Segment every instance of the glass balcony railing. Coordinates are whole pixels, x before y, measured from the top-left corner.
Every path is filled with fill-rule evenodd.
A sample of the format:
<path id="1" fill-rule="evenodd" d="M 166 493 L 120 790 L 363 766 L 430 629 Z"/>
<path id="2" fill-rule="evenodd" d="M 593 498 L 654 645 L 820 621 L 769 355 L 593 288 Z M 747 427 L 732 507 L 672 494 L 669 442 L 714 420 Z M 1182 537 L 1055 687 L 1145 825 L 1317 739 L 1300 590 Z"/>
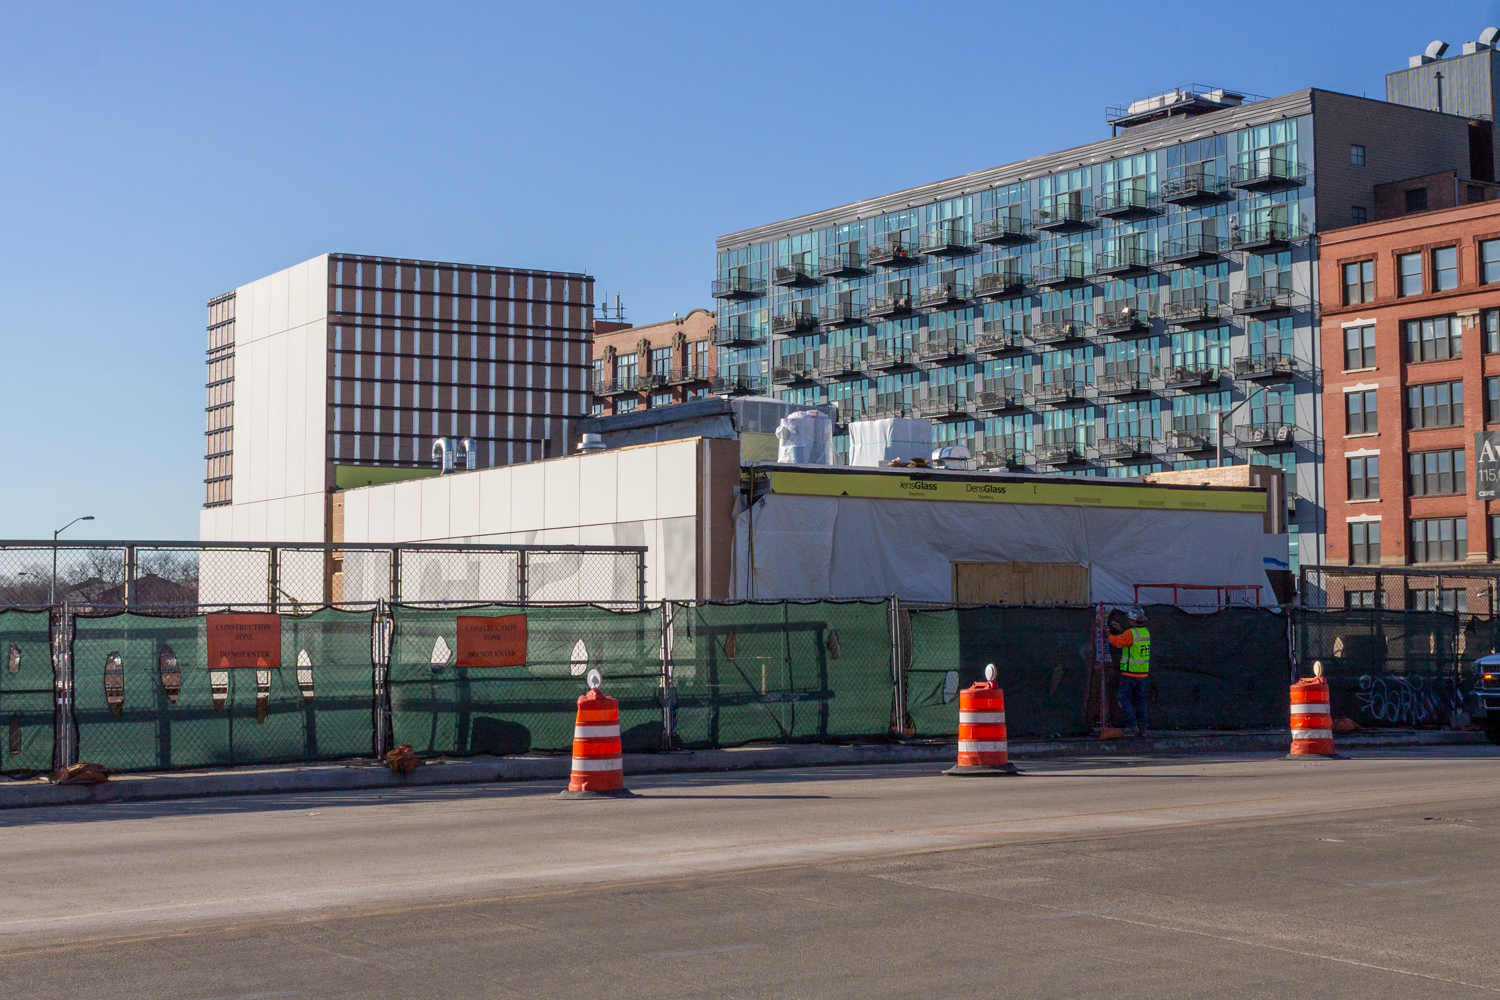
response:
<path id="1" fill-rule="evenodd" d="M 1279 157 L 1261 157 L 1246 163 L 1230 165 L 1230 187 L 1258 190 L 1275 189 L 1300 186 L 1306 183 L 1307 172 L 1305 164 Z"/>
<path id="2" fill-rule="evenodd" d="M 749 299 L 764 296 L 767 287 L 763 280 L 749 277 L 745 275 L 731 275 L 712 282 L 712 296 L 721 299 Z"/>
<path id="3" fill-rule="evenodd" d="M 1013 245 L 1026 242 L 1031 239 L 1030 225 L 1027 220 L 1018 215 L 1004 214 L 982 219 L 975 227 L 975 239 L 981 243 L 995 245 Z"/>
<path id="4" fill-rule="evenodd" d="M 1150 250 L 1142 247 L 1126 247 L 1115 250 L 1103 252 L 1095 257 L 1095 272 L 1102 275 L 1120 275 L 1147 270 L 1153 264 L 1153 256 Z"/>
<path id="5" fill-rule="evenodd" d="M 861 252 L 854 250 L 844 250 L 822 256 L 819 271 L 822 276 L 842 278 L 858 277 L 870 273 L 871 268 Z"/>

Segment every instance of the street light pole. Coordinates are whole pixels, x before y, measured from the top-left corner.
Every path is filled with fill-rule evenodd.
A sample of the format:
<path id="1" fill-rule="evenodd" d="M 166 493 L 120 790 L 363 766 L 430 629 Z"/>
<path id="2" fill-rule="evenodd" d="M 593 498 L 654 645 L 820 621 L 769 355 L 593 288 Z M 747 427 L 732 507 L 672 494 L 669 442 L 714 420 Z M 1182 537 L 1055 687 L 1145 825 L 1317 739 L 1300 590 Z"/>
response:
<path id="1" fill-rule="evenodd" d="M 55 594 L 57 573 L 57 542 L 61 533 L 79 521 L 87 521 L 96 519 L 91 515 L 76 518 L 54 532 L 54 544 L 52 552 L 52 566 L 51 583 L 49 589 L 49 604 L 56 604 Z"/>
<path id="2" fill-rule="evenodd" d="M 1215 411 L 1216 467 L 1223 468 L 1223 441 L 1224 423 L 1229 419 L 1240 409 L 1251 402 L 1254 396 L 1253 391 L 1227 411 Z"/>

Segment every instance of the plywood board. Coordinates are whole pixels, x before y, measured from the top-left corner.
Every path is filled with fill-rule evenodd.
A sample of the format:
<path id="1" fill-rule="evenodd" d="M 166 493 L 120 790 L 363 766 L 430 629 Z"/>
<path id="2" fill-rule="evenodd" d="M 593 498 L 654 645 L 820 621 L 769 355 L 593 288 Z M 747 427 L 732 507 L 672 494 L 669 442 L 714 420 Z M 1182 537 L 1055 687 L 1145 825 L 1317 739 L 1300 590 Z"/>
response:
<path id="1" fill-rule="evenodd" d="M 953 598 L 956 603 L 1015 604 L 1085 604 L 1090 602 L 1089 567 L 1068 563 L 1012 562 L 952 562 Z"/>

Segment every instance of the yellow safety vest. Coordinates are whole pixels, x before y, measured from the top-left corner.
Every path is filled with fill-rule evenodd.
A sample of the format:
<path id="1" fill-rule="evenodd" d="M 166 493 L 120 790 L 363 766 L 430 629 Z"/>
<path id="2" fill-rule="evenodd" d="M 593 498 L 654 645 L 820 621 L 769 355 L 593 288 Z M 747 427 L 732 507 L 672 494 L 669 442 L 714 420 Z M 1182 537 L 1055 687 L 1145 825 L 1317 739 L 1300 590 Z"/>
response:
<path id="1" fill-rule="evenodd" d="M 1138 626 L 1131 629 L 1133 643 L 1122 648 L 1120 668 L 1122 673 L 1133 676 L 1146 676 L 1149 670 L 1150 634 L 1147 628 Z"/>

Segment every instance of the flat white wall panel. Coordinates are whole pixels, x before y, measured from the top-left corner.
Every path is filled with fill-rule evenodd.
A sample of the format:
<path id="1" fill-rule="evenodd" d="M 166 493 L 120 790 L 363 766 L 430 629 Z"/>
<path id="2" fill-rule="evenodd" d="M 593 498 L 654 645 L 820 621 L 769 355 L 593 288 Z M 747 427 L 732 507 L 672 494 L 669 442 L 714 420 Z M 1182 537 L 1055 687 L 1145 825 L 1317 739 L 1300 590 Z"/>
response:
<path id="1" fill-rule="evenodd" d="M 452 491 L 451 482 L 454 477 L 440 477 L 415 481 L 421 496 L 419 539 L 451 538 L 449 510 Z"/>
<path id="2" fill-rule="evenodd" d="M 578 491 L 579 501 L 578 519 L 580 524 L 599 524 L 612 522 L 617 519 L 619 506 L 618 487 L 618 452 L 604 452 L 595 454 L 578 456 L 576 460 L 580 486 Z"/>
<path id="3" fill-rule="evenodd" d="M 539 530 L 545 525 L 545 477 L 542 467 L 545 463 L 533 463 L 528 465 L 512 466 L 511 531 Z"/>
<path id="4" fill-rule="evenodd" d="M 450 537 L 463 538 L 480 534 L 480 477 L 476 475 L 455 475 L 447 477 L 451 494 L 448 500 L 449 523 L 448 530 Z"/>
<path id="5" fill-rule="evenodd" d="M 510 533 L 512 526 L 511 510 L 513 477 L 511 467 L 501 467 L 462 478 L 472 478 L 477 482 L 479 493 L 479 525 L 477 530 L 479 534 Z"/>
<path id="6" fill-rule="evenodd" d="M 575 526 L 579 523 L 580 505 L 580 462 L 576 461 L 541 462 L 544 480 L 544 495 L 543 522 L 545 527 L 564 526 Z"/>
<path id="7" fill-rule="evenodd" d="M 392 541 L 424 540 L 421 533 L 422 484 L 419 480 L 389 485 L 395 496 Z"/>
<path id="8" fill-rule="evenodd" d="M 617 468 L 618 520 L 643 520 L 656 516 L 657 484 L 657 453 L 661 448 L 637 448 L 618 451 Z"/>
<path id="9" fill-rule="evenodd" d="M 662 518 L 689 517 L 696 515 L 697 506 L 696 485 L 696 472 L 698 457 L 698 447 L 696 442 L 686 442 L 653 450 L 657 459 L 656 493 L 657 497 L 655 515 Z"/>

